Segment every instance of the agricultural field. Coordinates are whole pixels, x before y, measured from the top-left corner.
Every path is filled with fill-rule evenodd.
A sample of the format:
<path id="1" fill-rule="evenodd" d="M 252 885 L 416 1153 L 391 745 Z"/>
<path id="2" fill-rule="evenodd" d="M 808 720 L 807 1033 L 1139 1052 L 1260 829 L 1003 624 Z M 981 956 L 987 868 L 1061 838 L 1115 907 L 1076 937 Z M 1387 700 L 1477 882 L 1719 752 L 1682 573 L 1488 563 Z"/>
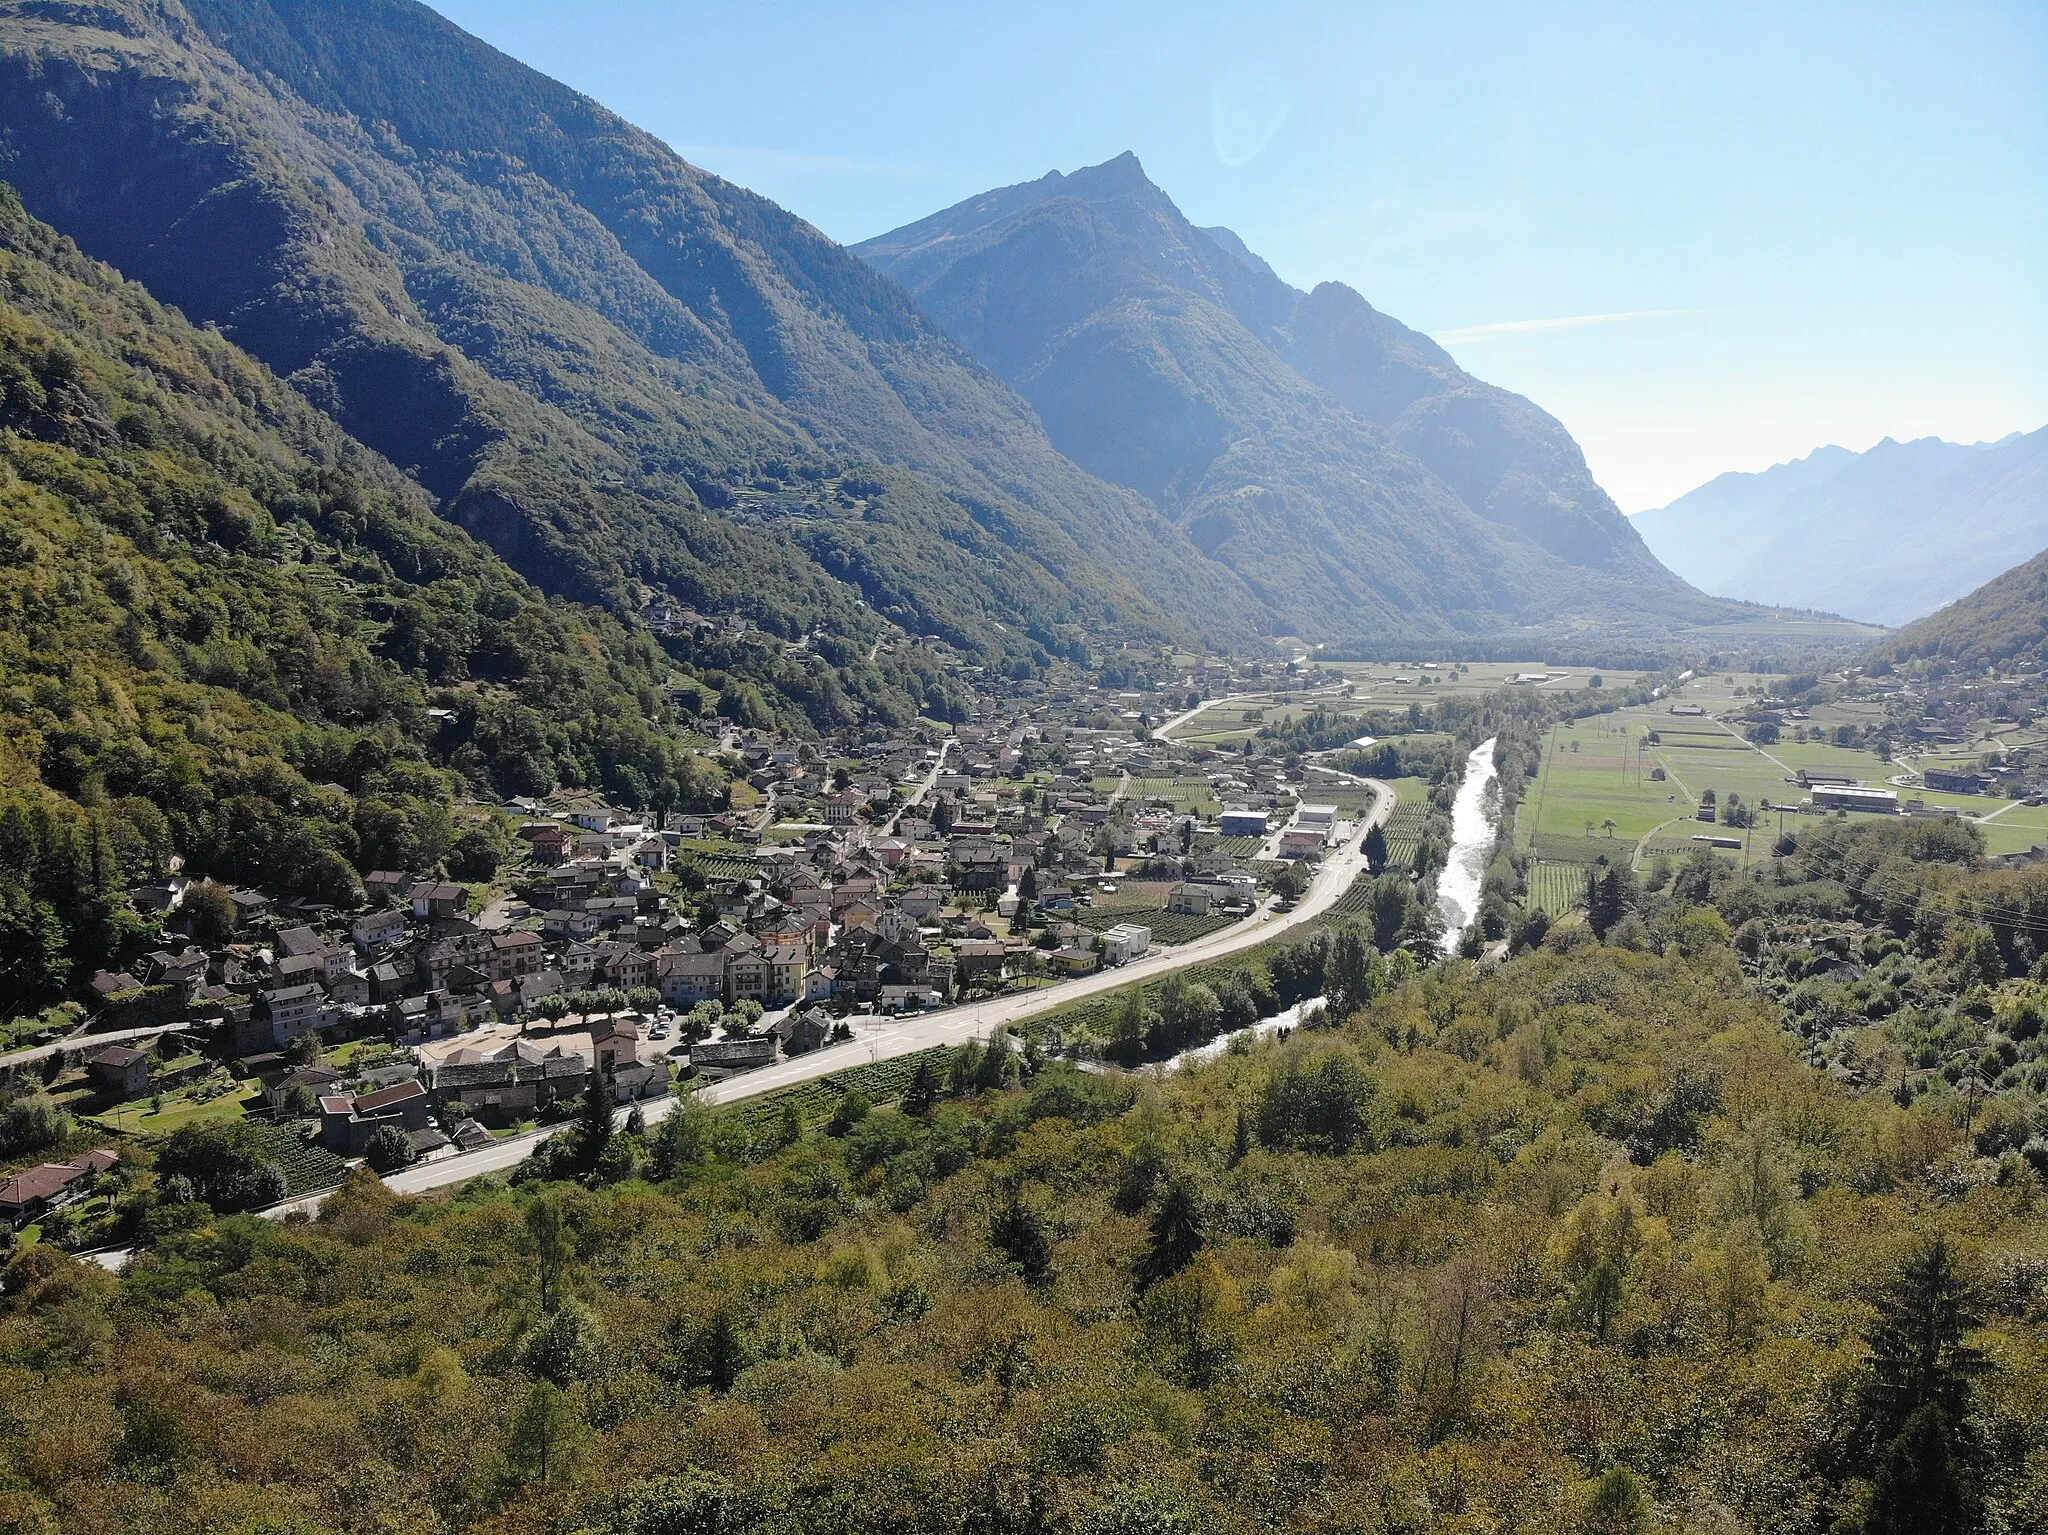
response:
<path id="1" fill-rule="evenodd" d="M 739 844 L 720 840 L 682 841 L 677 850 L 677 861 L 686 861 L 698 868 L 708 879 L 723 880 L 752 878 L 759 870 L 759 863 L 750 850 Z"/>
<path id="2" fill-rule="evenodd" d="M 1172 777 L 1133 777 L 1127 795 L 1140 804 L 1156 800 L 1170 802 L 1176 813 L 1191 813 L 1206 819 L 1214 819 L 1221 808 L 1208 781 L 1202 778 Z"/>
<path id="3" fill-rule="evenodd" d="M 1249 858 L 1256 854 L 1264 844 L 1265 839 L 1253 836 L 1231 836 L 1209 835 L 1197 839 L 1197 851 L 1216 851 L 1230 857 L 1241 859 Z"/>
<path id="4" fill-rule="evenodd" d="M 1098 892 L 1094 894 L 1089 911 L 1109 916 L 1111 921 L 1122 920 L 1122 914 L 1133 911 L 1162 909 L 1175 881 L 1125 881 L 1113 894 Z"/>
<path id="5" fill-rule="evenodd" d="M 866 1063 L 716 1110 L 726 1122 L 738 1125 L 750 1144 L 771 1145 L 781 1126 L 787 1107 L 793 1105 L 806 1129 L 829 1119 L 845 1092 L 858 1090 L 877 1106 L 897 1101 L 909 1087 L 921 1063 L 929 1061 L 943 1075 L 951 1050 L 942 1046 L 879 1062 Z"/>
<path id="6" fill-rule="evenodd" d="M 1426 704 L 1444 696 L 1487 693 L 1509 685 L 1512 677 L 1549 672 L 1558 674 L 1554 680 L 1526 685 L 1557 693 L 1590 687 L 1592 678 L 1599 675 L 1603 687 L 1619 689 L 1632 685 L 1641 673 L 1601 668 L 1551 666 L 1538 660 L 1460 663 L 1462 670 L 1454 671 L 1451 664 L 1360 662 L 1324 663 L 1328 669 L 1341 671 L 1353 688 L 1356 701 L 1373 708 L 1399 707 L 1419 700 Z"/>
<path id="7" fill-rule="evenodd" d="M 286 1179 L 286 1198 L 295 1198 L 337 1185 L 343 1181 L 347 1170 L 344 1160 L 323 1148 L 304 1141 L 295 1131 L 272 1125 L 255 1125 L 255 1130 L 267 1144 L 268 1158 L 280 1167 Z"/>
<path id="8" fill-rule="evenodd" d="M 1794 780 L 1800 771 L 1846 776 L 1870 787 L 1893 786 L 1905 767 L 1867 750 L 1789 739 L 1759 747 L 1710 717 L 1671 715 L 1667 702 L 1558 726 L 1546 738 L 1542 768 L 1517 817 L 1516 846 L 1539 862 L 1584 863 L 1598 857 L 1686 856 L 1700 848 L 1694 836 L 1744 836 L 1741 830 L 1692 818 L 1701 794 L 1710 789 L 1724 806 L 1731 792 L 1752 808 L 1795 806 L 1808 793 Z M 1949 807 L 1980 823 L 1991 854 L 2020 852 L 2048 842 L 2048 807 L 2031 807 L 2002 799 L 1926 791 L 1898 784 L 1902 799 Z M 1711 708 L 1733 708 L 1772 678 L 1737 673 L 1693 679 L 1678 697 Z M 1760 813 L 1743 850 L 1723 853 L 1744 862 L 1769 856 L 1780 826 L 1797 825 L 1788 813 Z"/>
<path id="9" fill-rule="evenodd" d="M 1385 827 L 1390 868 L 1404 869 L 1412 866 L 1427 816 L 1426 791 L 1412 796 L 1403 791 Z M 1403 784 L 1420 781 L 1402 780 Z"/>
<path id="10" fill-rule="evenodd" d="M 1565 916 L 1583 901 L 1588 864 L 1537 861 L 1529 866 L 1527 878 L 1529 904 L 1544 911 L 1554 918 Z"/>

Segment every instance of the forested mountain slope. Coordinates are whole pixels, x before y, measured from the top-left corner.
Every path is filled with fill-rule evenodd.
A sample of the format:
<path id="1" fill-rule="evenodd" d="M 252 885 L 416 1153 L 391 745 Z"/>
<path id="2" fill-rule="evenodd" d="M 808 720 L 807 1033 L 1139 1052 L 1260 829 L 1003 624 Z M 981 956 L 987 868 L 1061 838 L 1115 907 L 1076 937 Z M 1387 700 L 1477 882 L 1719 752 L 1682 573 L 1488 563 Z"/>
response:
<path id="1" fill-rule="evenodd" d="M 1425 632 L 1504 628 L 1579 618 L 1611 623 L 1729 616 L 1661 568 L 1591 476 L 1565 429 L 1531 403 L 1466 376 L 1436 344 L 1379 313 L 1339 283 L 1305 295 L 1285 284 L 1230 232 L 1195 229 L 1128 153 L 1102 165 L 988 193 L 856 247 L 878 269 L 904 285 L 946 330 L 1033 401 L 1056 443 L 1087 468 L 1143 491 L 1182 523 L 1198 544 L 1320 633 L 1363 623 Z"/>
<path id="2" fill-rule="evenodd" d="M 192 326 L 24 214 L 12 191 L 0 185 L 0 1017 L 52 999 L 145 936 L 124 895 L 181 854 L 191 872 L 330 902 L 360 900 L 357 872 L 384 866 L 486 878 L 506 844 L 497 820 L 460 810 L 461 795 L 541 794 L 561 783 L 589 783 L 629 803 L 715 808 L 727 775 L 685 747 L 676 699 L 710 705 L 717 689 L 675 666 L 647 634 L 541 593 L 487 548 L 436 515 L 431 497 L 217 334 Z"/>
<path id="3" fill-rule="evenodd" d="M 1904 443 L 1887 439 L 1860 455 L 1835 446 L 1755 474 L 1726 473 L 1665 507 L 1640 513 L 1632 520 L 1655 552 L 1701 589 L 1743 599 L 1837 612 L 1862 620 L 1897 626 L 1925 616 L 2048 545 L 2048 428 L 1994 442 L 1964 445 L 1929 437 Z"/>
<path id="4" fill-rule="evenodd" d="M 995 658 L 1072 644 L 1085 632 L 1187 633 L 1238 642 L 1266 624 L 1263 606 L 1135 495 L 1092 479 L 1051 448 L 1027 406 L 928 323 L 900 291 L 794 216 L 685 162 L 591 101 L 500 55 L 411 0 L 117 0 L 88 5 L 0 4 L 0 110 L 7 164 L 29 208 L 194 318 L 215 323 L 373 448 L 416 475 L 450 515 L 551 591 L 615 602 L 635 577 L 710 609 L 741 609 L 790 637 L 819 622 L 842 630 L 857 598 L 911 631 L 934 632 Z"/>
<path id="5" fill-rule="evenodd" d="M 2048 660 L 2048 551 L 2000 575 L 1973 592 L 1900 631 L 1876 650 L 1873 658 L 1892 662 L 1932 659 L 1967 669 L 1982 669 L 2020 658 L 2036 664 Z"/>

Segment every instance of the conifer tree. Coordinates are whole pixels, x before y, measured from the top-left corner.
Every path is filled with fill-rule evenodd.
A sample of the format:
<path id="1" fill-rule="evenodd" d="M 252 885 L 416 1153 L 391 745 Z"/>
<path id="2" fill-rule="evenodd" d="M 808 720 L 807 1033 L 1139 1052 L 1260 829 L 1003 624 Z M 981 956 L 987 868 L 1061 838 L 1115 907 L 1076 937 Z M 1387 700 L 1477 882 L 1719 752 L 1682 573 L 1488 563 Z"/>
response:
<path id="1" fill-rule="evenodd" d="M 577 1122 L 578 1151 L 583 1168 L 594 1172 L 600 1164 L 614 1134 L 613 1105 L 609 1087 L 601 1070 L 595 1067 L 589 1073 Z"/>
<path id="2" fill-rule="evenodd" d="M 1190 1182 L 1184 1178 L 1176 1178 L 1171 1183 L 1151 1224 L 1149 1248 L 1140 1260 L 1137 1273 L 1142 1287 L 1147 1287 L 1180 1272 L 1190 1264 L 1206 1244 L 1198 1198 Z"/>
<path id="3" fill-rule="evenodd" d="M 1867 1380 L 1859 1396 L 1852 1443 L 1874 1486 L 1864 1525 L 1867 1535 L 1964 1535 L 1981 1527 L 1983 1515 L 1977 1479 L 1984 1455 L 1971 1419 L 1973 1378 L 1989 1367 L 1983 1355 L 1964 1341 L 1966 1333 L 1978 1323 L 1967 1287 L 1957 1272 L 1944 1234 L 1937 1234 L 1909 1259 L 1878 1304 L 1878 1317 L 1866 1338 L 1872 1353 Z"/>

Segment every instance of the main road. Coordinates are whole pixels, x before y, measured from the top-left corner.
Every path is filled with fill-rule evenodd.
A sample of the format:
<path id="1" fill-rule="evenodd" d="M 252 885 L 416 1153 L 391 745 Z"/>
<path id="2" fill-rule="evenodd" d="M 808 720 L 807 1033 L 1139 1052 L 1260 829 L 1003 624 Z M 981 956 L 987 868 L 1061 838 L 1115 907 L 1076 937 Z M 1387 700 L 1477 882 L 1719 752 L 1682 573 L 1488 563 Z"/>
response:
<path id="1" fill-rule="evenodd" d="M 1265 903 L 1249 917 L 1202 940 L 1164 950 L 1094 976 L 977 1004 L 964 1004 L 879 1026 L 854 1040 L 825 1047 L 697 1089 L 696 1100 L 713 1105 L 741 1101 L 866 1063 L 988 1037 L 993 1031 L 1121 987 L 1227 957 L 1284 935 L 1323 916 L 1367 868 L 1361 842 L 1370 826 L 1384 825 L 1396 803 L 1395 790 L 1384 781 L 1367 779 L 1376 798 L 1363 823 L 1353 823 L 1341 847 L 1327 855 L 1300 902 L 1284 913 Z M 476 1151 L 427 1162 L 389 1175 L 384 1182 L 397 1193 L 417 1193 L 508 1170 L 522 1161 L 559 1126 L 503 1140 Z M 676 1109 L 680 1100 L 672 1096 L 640 1104 L 645 1120 L 655 1123 Z M 264 1211 L 273 1217 L 318 1204 L 316 1196 Z"/>

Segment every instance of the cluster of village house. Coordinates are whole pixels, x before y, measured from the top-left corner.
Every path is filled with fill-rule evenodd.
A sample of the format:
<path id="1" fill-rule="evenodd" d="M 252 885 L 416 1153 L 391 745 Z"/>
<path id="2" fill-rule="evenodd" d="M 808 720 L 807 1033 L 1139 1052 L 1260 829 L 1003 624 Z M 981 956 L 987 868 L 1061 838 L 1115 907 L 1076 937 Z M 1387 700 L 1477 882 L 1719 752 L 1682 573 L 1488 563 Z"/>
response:
<path id="1" fill-rule="evenodd" d="M 381 1125 L 397 1124 L 421 1151 L 486 1134 L 483 1126 L 527 1119 L 581 1090 L 596 1067 L 622 1100 L 666 1089 L 681 1055 L 700 1073 L 744 1069 L 823 1044 L 849 1007 L 899 1014 L 1031 978 L 1081 975 L 1146 953 L 1153 935 L 1142 923 L 1087 926 L 1072 920 L 1134 860 L 1165 859 L 1175 873 L 1166 909 L 1200 915 L 1251 910 L 1259 882 L 1240 857 L 1197 849 L 1197 829 L 1260 838 L 1295 794 L 1271 762 L 1147 745 L 1121 716 L 1109 729 L 1056 722 L 1099 701 L 1039 691 L 1012 700 L 1009 722 L 964 725 L 942 748 L 901 739 L 869 742 L 834 776 L 798 745 L 766 737 L 739 743 L 768 813 L 802 834 L 767 846 L 745 815 L 644 817 L 572 795 L 508 803 L 526 851 L 508 896 L 486 913 L 472 912 L 469 888 L 394 870 L 367 874 L 368 909 L 355 914 L 281 905 L 259 890 L 236 890 L 237 942 L 157 950 L 131 973 L 96 975 L 92 988 L 109 1008 L 202 1035 L 211 1055 L 236 1058 L 282 1115 L 316 1107 L 322 1141 L 341 1154 L 358 1154 Z M 661 1012 L 600 1019 L 579 1035 L 525 1037 L 515 1027 L 555 995 L 603 988 L 660 992 Z M 1105 778 L 1201 771 L 1230 808 L 1218 827 L 1100 786 Z M 415 1048 L 406 1063 L 352 1076 L 290 1058 L 295 1041 L 387 1032 Z M 123 1100 L 161 1089 L 146 1038 L 112 1043 L 83 1058 L 104 1089 Z M 770 1015 L 766 1028 L 669 1044 L 666 1013 L 753 1001 Z M 1280 858 L 1313 856 L 1334 817 L 1327 807 L 1305 806 L 1261 851 Z M 666 879 L 707 836 L 750 851 L 752 870 L 735 870 L 728 850 L 710 881 Z M 184 883 L 175 879 L 136 894 L 173 917 Z M 1059 770 L 1024 789 L 1024 768 L 1052 758 Z M 1006 920 L 1028 904 L 1030 930 Z"/>

